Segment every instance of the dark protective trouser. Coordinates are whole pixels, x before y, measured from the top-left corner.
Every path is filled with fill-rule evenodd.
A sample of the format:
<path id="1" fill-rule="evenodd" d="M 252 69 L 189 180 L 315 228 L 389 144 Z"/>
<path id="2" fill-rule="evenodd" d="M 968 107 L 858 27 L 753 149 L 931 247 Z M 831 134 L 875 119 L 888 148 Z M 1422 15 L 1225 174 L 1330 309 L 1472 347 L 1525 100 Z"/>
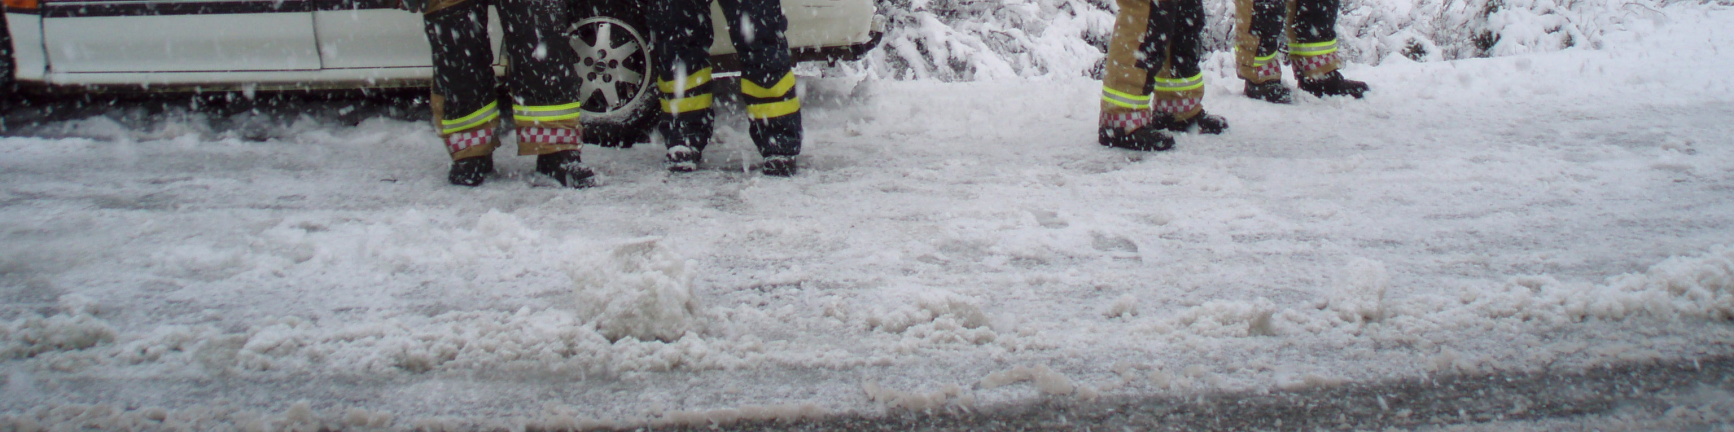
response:
<path id="1" fill-rule="evenodd" d="M 790 53 L 784 34 L 788 24 L 778 0 L 719 0 L 742 68 L 741 90 L 749 119 L 750 133 L 762 156 L 799 154 L 802 141 L 800 102 L 797 97 Z M 710 20 L 710 0 L 651 0 L 648 22 L 657 45 L 658 82 L 664 119 L 659 129 L 670 148 L 685 145 L 701 152 L 713 133 L 712 88 L 709 48 L 715 40 Z"/>
<path id="2" fill-rule="evenodd" d="M 1276 58 L 1286 40 L 1288 60 L 1297 77 L 1315 78 L 1337 70 L 1339 66 L 1335 27 L 1341 0 L 1235 0 L 1236 18 L 1236 58 L 1238 75 L 1249 82 L 1260 83 L 1281 79 L 1281 70 Z"/>
<path id="3" fill-rule="evenodd" d="M 509 64 L 505 84 L 512 97 L 512 117 L 518 137 L 520 155 L 540 155 L 581 148 L 580 106 L 579 91 L 581 81 L 575 69 L 577 59 L 564 33 L 567 17 L 565 0 L 434 0 L 424 15 L 427 35 L 433 52 L 434 74 L 432 104 L 434 121 L 454 160 L 491 154 L 500 141 L 493 134 L 499 124 L 501 106 L 495 80 L 493 54 L 487 32 L 488 6 L 494 5 L 504 31 L 502 46 Z"/>
<path id="4" fill-rule="evenodd" d="M 1154 115 L 1165 115 L 1184 121 L 1202 112 L 1203 78 L 1200 65 L 1202 54 L 1202 35 L 1205 23 L 1205 14 L 1201 0 L 1118 0 L 1119 7 L 1106 61 L 1101 109 L 1101 126 L 1131 131 L 1148 124 Z"/>

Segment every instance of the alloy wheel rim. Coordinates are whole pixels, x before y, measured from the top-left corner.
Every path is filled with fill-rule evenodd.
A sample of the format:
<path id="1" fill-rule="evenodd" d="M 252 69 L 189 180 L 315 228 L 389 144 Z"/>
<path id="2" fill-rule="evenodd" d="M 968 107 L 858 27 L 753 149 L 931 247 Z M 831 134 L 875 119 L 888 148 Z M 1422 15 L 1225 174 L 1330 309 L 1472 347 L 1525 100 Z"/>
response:
<path id="1" fill-rule="evenodd" d="M 618 19 L 610 17 L 594 17 L 582 20 L 572 25 L 568 33 L 570 42 L 578 58 L 577 71 L 583 78 L 579 96 L 584 112 L 591 115 L 607 116 L 621 111 L 643 96 L 650 86 L 650 80 L 648 43 L 640 31 Z"/>

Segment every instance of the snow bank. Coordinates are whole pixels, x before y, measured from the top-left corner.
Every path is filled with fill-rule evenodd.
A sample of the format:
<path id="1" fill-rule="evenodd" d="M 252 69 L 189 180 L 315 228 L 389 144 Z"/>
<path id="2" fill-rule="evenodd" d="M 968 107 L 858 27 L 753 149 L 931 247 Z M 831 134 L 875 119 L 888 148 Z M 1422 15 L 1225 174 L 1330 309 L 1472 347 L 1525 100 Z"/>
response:
<path id="1" fill-rule="evenodd" d="M 878 3 L 890 25 L 882 48 L 871 54 L 864 66 L 878 76 L 897 79 L 932 79 L 962 81 L 1045 76 L 1099 76 L 1118 5 L 1112 0 L 891 0 Z M 1636 22 L 1665 19 L 1659 10 L 1668 1 L 1574 0 L 1344 0 L 1337 26 L 1341 51 L 1350 62 L 1376 64 L 1395 54 L 1421 62 L 1554 51 L 1574 47 L 1600 48 L 1602 36 Z M 1233 1 L 1206 2 L 1208 22 L 1203 43 L 1210 51 L 1231 52 L 1233 44 Z"/>
<path id="2" fill-rule="evenodd" d="M 1613 277 L 1601 284 L 1569 284 L 1544 276 L 1516 276 L 1499 285 L 1464 288 L 1457 299 L 1426 297 L 1400 303 L 1392 312 L 1394 323 L 1404 328 L 1434 330 L 1446 327 L 1482 325 L 1488 320 L 1510 320 L 1536 326 L 1556 326 L 1589 321 L 1619 321 L 1643 317 L 1662 321 L 1695 320 L 1726 323 L 1734 319 L 1734 248 L 1718 246 L 1700 255 L 1671 258 L 1640 273 L 1629 273 Z"/>
<path id="3" fill-rule="evenodd" d="M 747 364 L 740 356 L 751 351 L 751 341 L 731 341 L 720 344 L 690 332 L 670 341 L 629 337 L 611 339 L 592 322 L 570 311 L 559 309 L 532 310 L 527 308 L 514 312 L 481 311 L 451 312 L 425 318 L 401 316 L 374 323 L 330 327 L 292 318 L 251 331 L 240 345 L 233 366 L 259 371 L 268 370 L 383 373 L 401 372 L 420 373 L 442 370 L 546 372 L 588 374 L 614 374 L 632 371 L 704 370 L 740 367 Z"/>
<path id="4" fill-rule="evenodd" d="M 1516 280 L 1506 286 L 1510 292 L 1521 286 L 1534 293 L 1535 302 L 1518 302 L 1532 304 L 1526 309 L 1544 309 L 1569 319 L 1591 318 L 1616 320 L 1641 315 L 1670 319 L 1699 319 L 1719 321 L 1734 321 L 1734 248 L 1719 246 L 1706 253 L 1692 257 L 1675 257 L 1651 267 L 1643 274 L 1626 274 L 1615 277 L 1606 284 L 1587 288 L 1576 288 L 1545 278 L 1529 278 Z M 1492 315 L 1504 314 L 1510 309 L 1490 309 Z"/>

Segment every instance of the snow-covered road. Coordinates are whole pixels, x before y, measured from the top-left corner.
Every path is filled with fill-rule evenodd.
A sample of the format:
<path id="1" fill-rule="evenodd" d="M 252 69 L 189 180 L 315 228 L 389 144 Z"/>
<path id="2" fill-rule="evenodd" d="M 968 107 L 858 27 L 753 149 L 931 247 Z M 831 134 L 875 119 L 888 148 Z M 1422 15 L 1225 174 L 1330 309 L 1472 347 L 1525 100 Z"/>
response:
<path id="1" fill-rule="evenodd" d="M 660 423 L 747 416 L 960 409 L 1033 399 L 1301 389 L 1331 383 L 1508 371 L 1559 370 L 1734 353 L 1734 55 L 1734 10 L 1689 4 L 1605 39 L 1602 49 L 1429 63 L 1392 59 L 1345 71 L 1376 88 L 1366 100 L 1309 99 L 1281 107 L 1243 98 L 1226 53 L 1209 60 L 1206 108 L 1233 123 L 1225 136 L 1182 136 L 1175 151 L 1139 155 L 1094 144 L 1099 82 L 1081 79 L 962 83 L 823 79 L 806 84 L 808 142 L 800 177 L 776 180 L 741 170 L 757 159 L 738 113 L 726 116 L 702 172 L 673 176 L 661 170 L 661 145 L 586 150 L 586 160 L 604 176 L 602 187 L 578 191 L 533 185 L 529 159 L 501 155 L 502 174 L 476 190 L 447 186 L 437 137 L 421 122 L 376 118 L 352 127 L 311 117 L 270 127 L 265 141 L 243 140 L 200 114 L 172 114 L 144 127 L 100 117 L 34 126 L 57 136 L 0 137 L 0 335 L 4 420 L 234 426 L 319 422 L 401 428 L 422 424 Z"/>

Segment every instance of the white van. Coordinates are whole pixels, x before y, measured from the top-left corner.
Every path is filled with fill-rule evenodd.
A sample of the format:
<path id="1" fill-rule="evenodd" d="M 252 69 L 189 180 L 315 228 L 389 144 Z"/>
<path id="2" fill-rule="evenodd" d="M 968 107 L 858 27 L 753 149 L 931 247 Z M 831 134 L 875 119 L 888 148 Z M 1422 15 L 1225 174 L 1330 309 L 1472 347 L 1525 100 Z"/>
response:
<path id="1" fill-rule="evenodd" d="M 258 91 L 413 87 L 427 87 L 431 80 L 431 56 L 419 14 L 396 9 L 397 0 L 4 0 L 5 12 L 0 34 L 0 86 L 31 91 Z M 655 119 L 656 96 L 644 1 L 572 0 L 569 35 L 586 78 L 583 90 L 587 140 L 604 145 L 640 143 Z M 789 22 L 788 39 L 795 61 L 856 60 L 877 44 L 885 26 L 872 0 L 782 0 Z M 711 49 L 716 71 L 724 72 L 738 68 L 719 7 L 712 3 L 716 40 Z M 491 24 L 497 48 L 500 33 L 497 18 Z"/>

